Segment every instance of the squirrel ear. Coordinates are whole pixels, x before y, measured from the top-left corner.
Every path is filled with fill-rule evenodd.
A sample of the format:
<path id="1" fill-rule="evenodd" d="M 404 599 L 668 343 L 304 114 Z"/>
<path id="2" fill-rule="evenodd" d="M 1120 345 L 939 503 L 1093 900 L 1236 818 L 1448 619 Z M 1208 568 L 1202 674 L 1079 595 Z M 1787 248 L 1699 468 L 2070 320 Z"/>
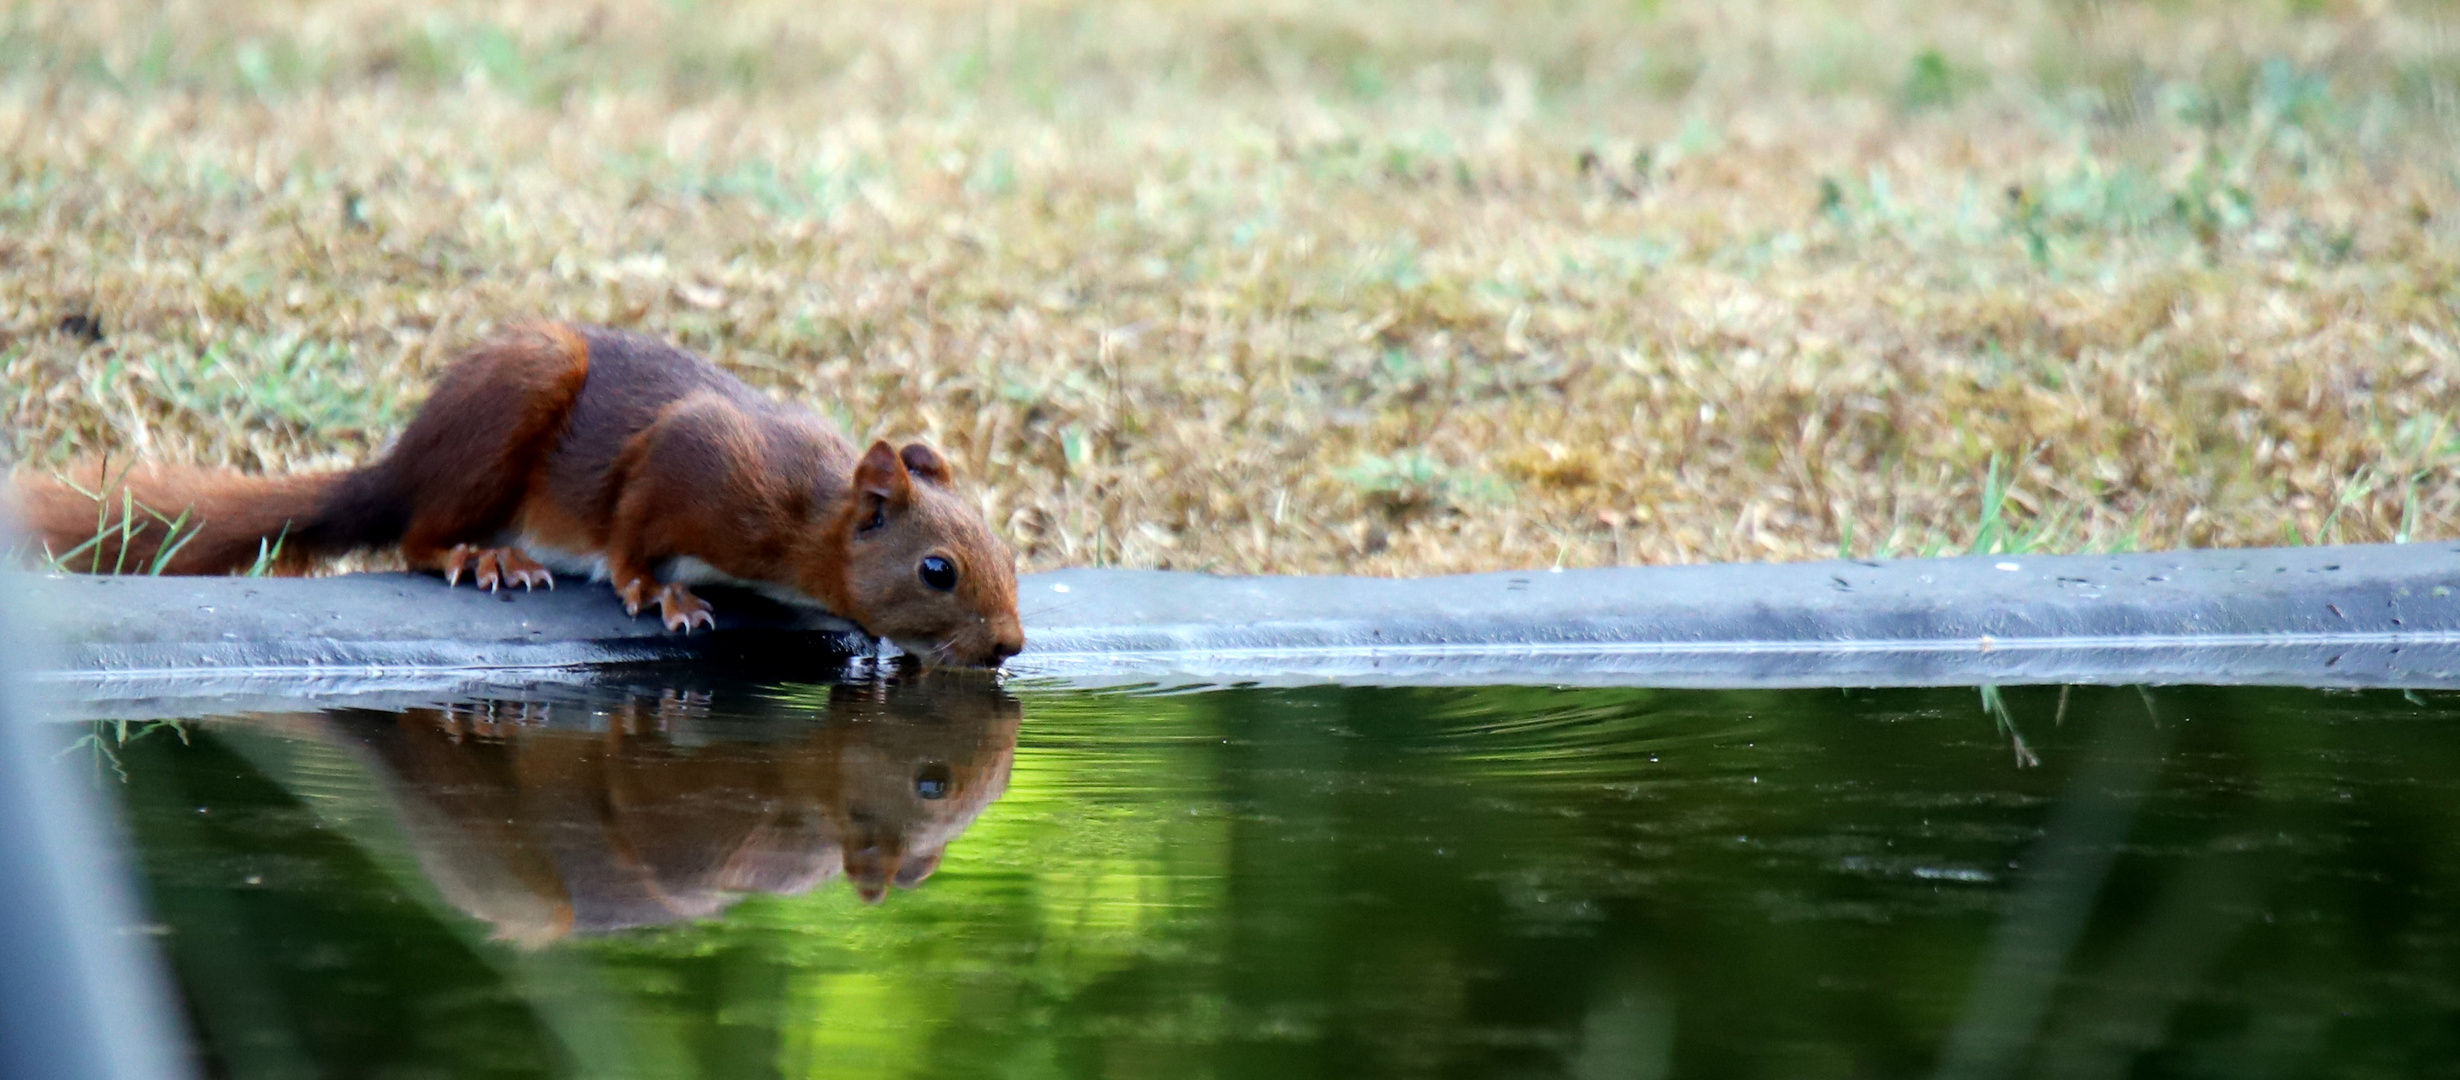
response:
<path id="1" fill-rule="evenodd" d="M 904 465 L 916 478 L 945 487 L 950 481 L 949 467 L 939 454 L 923 443 L 915 442 L 903 447 L 899 455 Z"/>
<path id="2" fill-rule="evenodd" d="M 905 465 L 886 441 L 875 441 L 858 464 L 853 477 L 852 486 L 857 504 L 856 532 L 866 532 L 886 524 L 888 509 L 902 507 L 912 498 L 911 478 Z"/>
<path id="3" fill-rule="evenodd" d="M 900 502 L 910 494 L 911 479 L 905 464 L 885 440 L 874 442 L 858 464 L 853 480 L 854 489 L 864 494 Z"/>
<path id="4" fill-rule="evenodd" d="M 897 887 L 910 889 L 916 887 L 935 872 L 941 861 L 942 850 L 934 850 L 926 854 L 909 856 L 900 863 L 892 879 Z"/>

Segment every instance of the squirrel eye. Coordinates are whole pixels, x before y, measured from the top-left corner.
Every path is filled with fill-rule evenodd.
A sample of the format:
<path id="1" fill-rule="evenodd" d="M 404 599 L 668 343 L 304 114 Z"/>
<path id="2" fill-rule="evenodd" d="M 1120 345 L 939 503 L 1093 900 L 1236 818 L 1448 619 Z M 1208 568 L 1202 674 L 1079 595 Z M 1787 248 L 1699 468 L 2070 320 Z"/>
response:
<path id="1" fill-rule="evenodd" d="M 921 561 L 919 574 L 923 584 L 940 591 L 952 591 L 957 584 L 958 572 L 952 561 L 942 556 L 927 556 Z"/>
<path id="2" fill-rule="evenodd" d="M 949 766 L 943 763 L 932 762 L 920 767 L 915 778 L 915 789 L 917 796 L 925 800 L 938 800 L 946 797 L 952 785 L 952 775 Z"/>

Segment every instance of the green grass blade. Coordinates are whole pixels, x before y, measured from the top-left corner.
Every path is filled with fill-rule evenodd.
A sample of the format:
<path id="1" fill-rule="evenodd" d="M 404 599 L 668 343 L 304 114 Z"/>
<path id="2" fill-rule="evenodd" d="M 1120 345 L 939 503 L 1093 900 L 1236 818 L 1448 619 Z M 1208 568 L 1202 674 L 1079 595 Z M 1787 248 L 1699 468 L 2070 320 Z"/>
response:
<path id="1" fill-rule="evenodd" d="M 150 576 L 160 576 L 177 553 L 202 532 L 202 523 L 182 536 L 181 531 L 189 516 L 189 511 L 184 511 L 167 525 L 169 530 L 165 543 L 157 554 L 148 570 Z"/>
<path id="2" fill-rule="evenodd" d="M 135 534 L 135 515 L 136 503 L 131 492 L 124 485 L 121 489 L 123 510 L 120 520 L 119 535 L 120 544 L 115 559 L 113 574 L 116 576 L 125 573 L 126 559 Z"/>
<path id="3" fill-rule="evenodd" d="M 258 557 L 244 576 L 255 578 L 266 576 L 278 560 L 287 537 L 289 523 L 286 522 L 281 531 L 270 543 L 260 537 L 260 549 Z"/>

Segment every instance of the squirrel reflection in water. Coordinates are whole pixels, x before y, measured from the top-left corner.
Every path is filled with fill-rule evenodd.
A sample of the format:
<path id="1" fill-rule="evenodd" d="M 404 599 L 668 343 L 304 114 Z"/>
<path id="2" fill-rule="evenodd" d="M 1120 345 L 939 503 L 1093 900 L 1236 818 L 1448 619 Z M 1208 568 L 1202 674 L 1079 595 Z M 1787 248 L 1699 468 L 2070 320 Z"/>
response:
<path id="1" fill-rule="evenodd" d="M 390 778 L 401 819 L 422 866 L 448 901 L 493 925 L 497 937 L 535 945 L 562 937 L 709 917 L 751 893 L 804 893 L 842 874 L 866 901 L 879 902 L 893 886 L 913 889 L 937 869 L 945 847 L 1006 790 L 1021 713 L 1019 702 L 982 679 L 933 679 L 833 686 L 822 720 L 713 718 L 705 695 L 674 693 L 632 700 L 602 715 L 596 732 L 562 726 L 563 705 L 542 723 L 535 706 L 413 711 L 386 717 L 345 717 L 336 724 L 346 741 L 366 748 Z"/>

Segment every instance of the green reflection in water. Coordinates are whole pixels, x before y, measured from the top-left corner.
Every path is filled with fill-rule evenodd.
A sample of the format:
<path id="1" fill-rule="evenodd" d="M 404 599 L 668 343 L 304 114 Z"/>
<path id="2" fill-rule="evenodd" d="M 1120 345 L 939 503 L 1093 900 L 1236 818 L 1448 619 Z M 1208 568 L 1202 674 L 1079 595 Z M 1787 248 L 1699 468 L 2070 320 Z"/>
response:
<path id="1" fill-rule="evenodd" d="M 121 746 L 126 802 L 165 942 L 216 1070 L 242 1076 L 1076 1077 L 1537 1076 L 2452 1076 L 2460 1054 L 2460 699 L 2262 689 L 2011 688 L 1998 697 L 2041 765 L 2025 769 L 1972 690 L 1745 693 L 1331 688 L 1153 695 L 1002 691 L 981 682 L 825 687 L 716 682 L 600 686 L 442 712 L 317 714 L 208 720 Z"/>

